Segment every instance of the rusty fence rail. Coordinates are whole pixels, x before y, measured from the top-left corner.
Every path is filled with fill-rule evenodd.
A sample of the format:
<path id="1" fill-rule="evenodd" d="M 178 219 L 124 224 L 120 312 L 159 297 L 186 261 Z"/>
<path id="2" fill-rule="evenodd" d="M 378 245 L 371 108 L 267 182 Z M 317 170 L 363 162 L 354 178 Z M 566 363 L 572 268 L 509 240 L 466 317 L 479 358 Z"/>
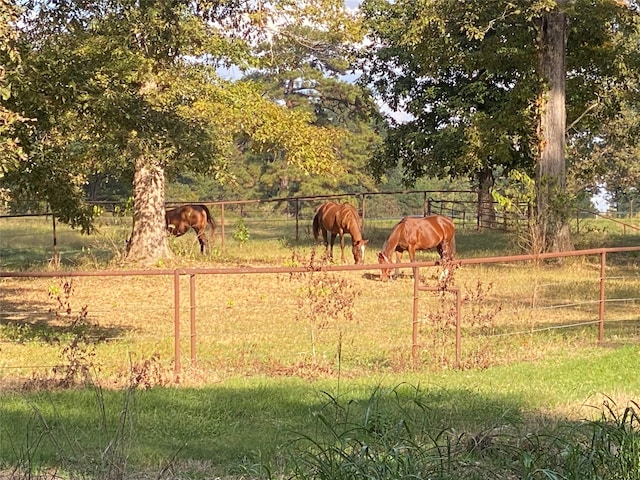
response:
<path id="1" fill-rule="evenodd" d="M 604 336 L 605 314 L 606 292 L 605 285 L 607 278 L 606 274 L 607 258 L 607 253 L 640 252 L 640 246 L 632 246 L 630 247 L 617 247 L 579 250 L 566 252 L 549 253 L 522 255 L 464 259 L 459 261 L 459 265 L 470 265 L 515 262 L 532 261 L 568 257 L 598 255 L 600 259 L 599 292 L 598 306 L 599 304 L 598 320 L 593 322 L 598 325 L 598 342 L 602 341 Z M 420 285 L 418 281 L 414 281 L 414 293 L 413 326 L 412 336 L 413 340 L 412 357 L 414 364 L 417 360 L 417 352 L 419 347 L 418 338 L 418 291 L 440 291 L 444 289 Z M 455 329 L 456 333 L 455 348 L 456 352 L 455 363 L 456 368 L 460 367 L 461 347 L 462 342 L 461 335 L 461 293 L 459 288 L 443 288 L 454 294 L 456 299 L 456 322 Z M 436 262 L 432 262 L 426 265 L 414 265 L 414 277 L 419 278 L 418 273 L 420 266 L 433 266 Z"/>
<path id="2" fill-rule="evenodd" d="M 189 335 L 190 361 L 195 365 L 197 356 L 196 277 L 200 275 L 251 275 L 307 273 L 311 272 L 374 271 L 380 270 L 377 264 L 365 265 L 330 265 L 314 267 L 244 267 L 222 268 L 185 268 L 152 270 L 138 269 L 122 271 L 86 271 L 24 272 L 0 271 L 0 278 L 62 278 L 85 277 L 131 277 L 164 276 L 173 279 L 174 367 L 175 378 L 178 383 L 182 369 L 181 360 L 181 341 L 180 317 L 181 307 L 180 278 L 189 277 Z M 606 279 L 607 255 L 612 253 L 631 252 L 640 252 L 640 246 L 602 248 L 556 253 L 547 253 L 535 255 L 520 255 L 461 259 L 456 261 L 456 265 L 496 264 L 514 262 L 535 262 L 553 258 L 584 256 L 600 256 L 598 313 L 598 320 L 590 323 L 598 324 L 598 341 L 602 341 L 605 327 Z M 400 268 L 413 270 L 412 362 L 415 367 L 420 346 L 419 337 L 419 314 L 420 308 L 419 291 L 446 292 L 455 295 L 455 349 L 456 353 L 455 366 L 459 368 L 462 345 L 461 330 L 461 312 L 462 306 L 460 289 L 446 286 L 437 287 L 424 285 L 420 280 L 420 269 L 437 266 L 439 262 L 434 261 L 412 262 L 397 264 Z"/>

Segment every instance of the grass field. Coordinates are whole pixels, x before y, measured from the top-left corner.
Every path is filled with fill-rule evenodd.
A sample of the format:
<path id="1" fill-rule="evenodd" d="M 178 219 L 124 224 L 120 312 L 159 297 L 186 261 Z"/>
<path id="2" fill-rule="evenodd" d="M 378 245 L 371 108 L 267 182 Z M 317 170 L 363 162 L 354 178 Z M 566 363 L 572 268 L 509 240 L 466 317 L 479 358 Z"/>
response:
<path id="1" fill-rule="evenodd" d="M 595 256 L 535 265 L 530 263 L 466 266 L 456 272 L 454 282 L 464 292 L 462 370 L 453 369 L 452 301 L 441 294 L 420 294 L 420 355 L 417 367 L 411 361 L 411 310 L 414 286 L 407 270 L 396 281 L 380 282 L 376 270 L 293 275 L 289 274 L 197 276 L 197 365 L 189 368 L 188 305 L 181 312 L 183 374 L 179 386 L 173 383 L 173 278 L 161 277 L 45 279 L 3 279 L 0 300 L 0 379 L 3 386 L 0 425 L 0 466 L 34 472 L 53 466 L 63 472 L 82 472 L 85 478 L 123 478 L 118 472 L 164 478 L 172 476 L 187 478 L 260 478 L 298 475 L 310 467 L 316 474 L 296 478 L 364 478 L 363 466 L 351 457 L 355 448 L 348 438 L 376 445 L 379 465 L 401 468 L 387 459 L 397 442 L 422 442 L 421 452 L 448 445 L 449 474 L 420 457 L 423 478 L 486 478 L 487 471 L 506 472 L 493 478 L 541 478 L 544 461 L 557 463 L 578 451 L 562 449 L 549 439 L 582 438 L 603 414 L 608 416 L 604 425 L 636 431 L 635 402 L 640 396 L 639 358 L 640 318 L 640 269 L 637 253 L 608 256 L 605 342 L 597 343 L 599 258 Z M 250 239 L 244 244 L 234 241 L 231 217 L 223 250 L 218 236 L 210 255 L 200 258 L 193 234 L 170 242 L 179 256 L 162 267 L 308 265 L 319 254 L 304 227 L 297 242 L 292 223 L 246 222 Z M 58 240 L 63 269 L 119 269 L 129 221 L 105 219 L 98 235 L 85 238 L 59 227 Z M 0 270 L 51 270 L 50 224 L 39 219 L 2 219 L 0 225 Z M 500 232 L 480 233 L 464 229 L 457 234 L 459 258 L 519 254 L 516 237 Z M 622 232 L 618 224 L 583 220 L 574 238 L 577 248 L 640 245 L 640 235 Z M 367 261 L 372 263 L 393 221 L 367 224 Z M 325 472 L 336 467 L 332 452 L 358 466 L 361 476 Z M 371 478 L 399 478 L 401 471 L 381 470 Z M 423 269 L 424 281 L 436 284 L 439 271 Z M 492 446 L 478 450 L 469 446 L 484 439 Z M 80 383 L 84 377 L 91 382 L 83 388 L 59 388 Z M 331 293 L 339 300 L 320 310 Z M 400 438 L 399 426 L 413 435 Z M 186 277 L 180 287 L 187 299 Z M 483 466 L 469 467 L 484 456 Z"/>

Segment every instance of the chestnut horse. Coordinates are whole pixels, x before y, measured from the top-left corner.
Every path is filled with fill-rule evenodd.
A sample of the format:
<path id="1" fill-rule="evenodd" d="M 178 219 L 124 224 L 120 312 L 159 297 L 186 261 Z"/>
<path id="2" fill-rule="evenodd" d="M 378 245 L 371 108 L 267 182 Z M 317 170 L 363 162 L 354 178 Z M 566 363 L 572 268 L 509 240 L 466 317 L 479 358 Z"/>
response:
<path id="1" fill-rule="evenodd" d="M 207 206 L 203 205 L 185 205 L 166 211 L 165 216 L 166 227 L 169 233 L 178 237 L 183 235 L 193 228 L 196 233 L 200 246 L 201 254 L 208 250 L 208 241 L 206 233 L 207 225 L 211 226 L 212 234 L 215 235 L 216 224 Z"/>
<path id="2" fill-rule="evenodd" d="M 420 250 L 426 250 L 436 247 L 441 259 L 452 260 L 455 254 L 455 226 L 450 218 L 439 215 L 434 215 L 423 217 L 405 217 L 399 223 L 395 225 L 391 233 L 385 242 L 382 251 L 378 253 L 378 264 L 392 264 L 392 252 L 396 252 L 397 264 L 401 261 L 402 253 L 408 250 L 411 262 L 415 262 L 415 251 Z M 390 268 L 382 268 L 381 273 L 381 279 L 390 278 Z"/>
<path id="3" fill-rule="evenodd" d="M 322 231 L 323 243 L 329 249 L 328 234 L 331 233 L 330 248 L 330 255 L 333 259 L 333 248 L 336 236 L 340 235 L 340 242 L 342 254 L 341 259 L 345 264 L 344 249 L 344 235 L 348 233 L 351 237 L 352 243 L 352 251 L 355 263 L 360 264 L 364 263 L 364 258 L 365 246 L 369 240 L 363 240 L 360 225 L 360 218 L 356 209 L 351 205 L 347 203 L 339 204 L 332 202 L 326 202 L 320 206 L 317 210 L 313 220 L 313 232 L 316 243 L 319 239 L 320 233 Z"/>

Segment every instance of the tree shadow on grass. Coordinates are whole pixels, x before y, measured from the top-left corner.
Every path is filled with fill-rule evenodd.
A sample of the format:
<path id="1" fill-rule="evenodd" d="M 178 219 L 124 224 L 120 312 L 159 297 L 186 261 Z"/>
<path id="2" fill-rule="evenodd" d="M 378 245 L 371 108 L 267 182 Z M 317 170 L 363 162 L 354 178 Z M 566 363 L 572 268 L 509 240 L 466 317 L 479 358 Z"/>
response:
<path id="1" fill-rule="evenodd" d="M 165 465 L 184 478 L 199 465 L 206 466 L 208 476 L 224 475 L 252 468 L 250 478 L 271 478 L 256 473 L 291 468 L 291 463 L 305 456 L 313 462 L 331 461 L 342 462 L 350 468 L 349 461 L 384 462 L 394 459 L 394 453 L 415 454 L 421 449 L 435 453 L 434 460 L 448 464 L 451 469 L 468 468 L 470 458 L 482 470 L 487 465 L 505 460 L 503 467 L 512 474 L 519 473 L 517 462 L 519 448 L 525 454 L 534 452 L 557 440 L 560 446 L 566 446 L 557 426 L 561 420 L 553 415 L 531 412 L 524 388 L 521 394 L 482 393 L 473 388 L 428 386 L 423 388 L 407 384 L 384 387 L 352 386 L 353 390 L 338 394 L 304 382 L 290 381 L 278 383 L 263 381 L 247 381 L 247 387 L 222 385 L 195 389 L 158 388 L 144 391 L 105 391 L 98 389 L 47 392 L 6 399 L 0 405 L 4 435 L 0 435 L 0 446 L 7 455 L 2 459 L 11 466 L 20 463 L 20 453 L 30 448 L 31 459 L 53 468 L 80 455 L 87 464 L 75 464 L 75 468 L 93 468 L 100 462 L 120 462 L 130 470 L 145 471 Z M 562 421 L 569 440 L 589 422 Z M 47 428 L 36 444 L 28 442 L 46 424 Z M 540 431 L 540 425 L 552 428 L 552 435 Z M 327 453 L 337 453 L 329 460 Z"/>
<path id="2" fill-rule="evenodd" d="M 81 333 L 99 343 L 104 339 L 117 337 L 123 334 L 124 329 L 115 327 L 103 327 L 92 323 L 89 317 L 81 318 L 84 313 L 83 309 L 77 312 L 56 310 L 55 304 L 48 302 L 10 300 L 22 298 L 23 292 L 21 288 L 3 286 L 2 293 L 0 297 L 0 339 L 5 341 L 24 344 L 29 343 L 44 343 L 51 344 L 69 340 L 73 336 Z"/>
<path id="3" fill-rule="evenodd" d="M 210 462 L 223 470 L 248 459 L 253 462 L 271 459 L 276 462 L 283 449 L 293 448 L 295 441 L 313 435 L 319 441 L 331 441 L 331 435 L 357 432 L 362 435 L 374 435 L 401 423 L 411 424 L 415 434 L 425 438 L 434 437 L 447 428 L 483 428 L 496 422 L 516 421 L 521 417 L 522 404 L 516 397 L 490 397 L 467 390 L 421 390 L 408 385 L 351 393 L 340 396 L 316 390 L 303 382 L 294 385 L 268 386 L 253 385 L 246 388 L 210 387 L 198 389 L 155 389 L 137 392 L 135 403 L 128 406 L 136 425 L 119 440 L 128 443 L 129 462 L 141 469 L 171 460 Z M 106 447 L 100 442 L 114 442 L 107 432 L 100 431 L 101 425 L 114 425 L 121 414 L 126 392 L 100 391 L 100 406 L 87 408 L 96 392 L 89 389 L 81 391 L 57 391 L 24 396 L 33 409 L 15 408 L 18 399 L 0 404 L 0 411 L 7 434 L 0 437 L 0 445 L 5 452 L 15 451 L 5 459 L 10 464 L 18 461 L 15 445 L 11 449 L 6 443 L 10 437 L 14 443 L 25 442 L 41 420 L 56 426 L 59 432 L 51 432 L 57 440 L 45 438 L 38 446 L 38 457 L 49 464 L 82 446 L 86 459 L 98 454 Z M 328 430 L 321 418 L 333 425 Z M 73 440 L 74 445 L 64 445 Z"/>

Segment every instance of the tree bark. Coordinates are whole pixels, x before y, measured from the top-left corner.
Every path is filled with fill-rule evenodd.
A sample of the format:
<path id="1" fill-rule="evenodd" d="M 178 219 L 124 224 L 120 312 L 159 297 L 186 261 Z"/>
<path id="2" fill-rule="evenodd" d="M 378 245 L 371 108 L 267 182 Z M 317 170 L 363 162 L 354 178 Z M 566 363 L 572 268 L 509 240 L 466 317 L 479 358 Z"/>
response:
<path id="1" fill-rule="evenodd" d="M 568 200 L 566 193 L 565 137 L 566 117 L 565 103 L 566 83 L 566 47 L 568 31 L 567 15 L 557 8 L 552 11 L 545 13 L 539 20 L 538 28 L 539 72 L 542 87 L 538 100 L 539 113 L 538 134 L 538 156 L 536 176 L 536 226 L 533 244 L 536 251 L 565 251 L 573 248 L 570 238 Z"/>
<path id="2" fill-rule="evenodd" d="M 478 213 L 479 227 L 484 228 L 496 228 L 496 214 L 495 212 L 493 198 L 491 194 L 491 189 L 494 185 L 495 181 L 491 167 L 487 166 L 482 170 L 478 172 Z"/>
<path id="3" fill-rule="evenodd" d="M 134 202 L 133 228 L 127 256 L 127 260 L 134 263 L 155 264 L 162 258 L 172 258 L 173 254 L 168 245 L 165 217 L 164 197 L 165 183 L 164 169 L 157 160 L 146 158 L 141 155 L 136 160 L 133 186 Z"/>

